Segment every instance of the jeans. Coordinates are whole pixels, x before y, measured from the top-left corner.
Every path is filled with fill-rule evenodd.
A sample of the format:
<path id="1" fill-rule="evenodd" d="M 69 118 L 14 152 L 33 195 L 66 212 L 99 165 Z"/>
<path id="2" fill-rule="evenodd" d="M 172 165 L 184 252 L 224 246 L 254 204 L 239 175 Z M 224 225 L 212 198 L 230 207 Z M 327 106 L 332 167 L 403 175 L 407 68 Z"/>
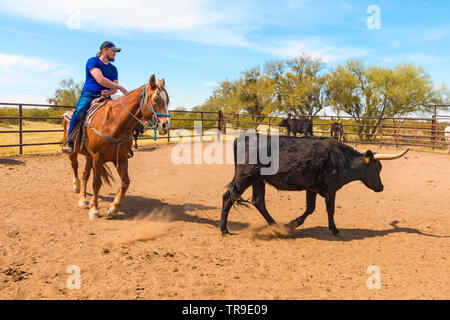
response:
<path id="1" fill-rule="evenodd" d="M 93 100 L 101 95 L 95 94 L 87 91 L 83 91 L 78 101 L 73 114 L 70 121 L 68 134 L 67 137 L 67 143 L 68 141 L 72 131 L 76 126 L 84 117 L 91 104 L 92 100 Z"/>

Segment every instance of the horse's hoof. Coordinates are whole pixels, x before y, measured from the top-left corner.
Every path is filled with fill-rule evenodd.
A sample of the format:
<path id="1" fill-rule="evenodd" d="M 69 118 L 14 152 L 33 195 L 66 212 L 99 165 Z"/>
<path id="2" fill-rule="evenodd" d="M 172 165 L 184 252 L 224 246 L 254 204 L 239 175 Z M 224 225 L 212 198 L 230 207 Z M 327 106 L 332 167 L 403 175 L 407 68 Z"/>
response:
<path id="1" fill-rule="evenodd" d="M 115 213 L 116 215 L 118 211 L 117 207 L 113 206 L 112 206 L 108 208 L 107 213 L 107 217 L 111 217 L 115 215 Z"/>
<path id="2" fill-rule="evenodd" d="M 92 209 L 89 213 L 89 220 L 93 220 L 99 218 L 100 218 L 99 211 L 95 209 Z"/>
<path id="3" fill-rule="evenodd" d="M 78 203 L 78 206 L 81 208 L 87 208 L 89 207 L 89 203 L 87 199 L 83 198 L 84 199 L 80 199 Z"/>
<path id="4" fill-rule="evenodd" d="M 73 184 L 73 189 L 74 193 L 79 193 L 80 191 L 80 183 L 79 179 L 75 178 L 74 177 Z"/>

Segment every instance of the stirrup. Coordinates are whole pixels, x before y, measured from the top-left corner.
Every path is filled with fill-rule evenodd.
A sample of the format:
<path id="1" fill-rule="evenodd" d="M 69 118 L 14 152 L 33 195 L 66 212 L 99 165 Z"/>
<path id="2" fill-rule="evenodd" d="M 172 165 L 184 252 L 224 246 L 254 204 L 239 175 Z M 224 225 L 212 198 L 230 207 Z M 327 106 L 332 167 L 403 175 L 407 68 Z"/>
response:
<path id="1" fill-rule="evenodd" d="M 74 147 L 73 143 L 69 142 L 68 143 L 64 143 L 61 148 L 63 153 L 69 154 L 69 155 L 73 153 L 74 149 Z"/>

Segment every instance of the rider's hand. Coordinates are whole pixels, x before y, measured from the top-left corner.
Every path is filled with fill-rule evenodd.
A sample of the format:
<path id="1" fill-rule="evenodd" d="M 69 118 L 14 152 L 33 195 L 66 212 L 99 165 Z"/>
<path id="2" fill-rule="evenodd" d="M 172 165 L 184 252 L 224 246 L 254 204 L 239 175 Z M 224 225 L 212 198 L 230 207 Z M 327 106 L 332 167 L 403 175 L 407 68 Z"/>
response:
<path id="1" fill-rule="evenodd" d="M 125 95 L 126 95 L 128 91 L 123 87 L 121 86 L 119 86 L 119 90 Z"/>
<path id="2" fill-rule="evenodd" d="M 108 90 L 102 90 L 101 92 L 101 96 L 106 97 L 108 96 Z"/>

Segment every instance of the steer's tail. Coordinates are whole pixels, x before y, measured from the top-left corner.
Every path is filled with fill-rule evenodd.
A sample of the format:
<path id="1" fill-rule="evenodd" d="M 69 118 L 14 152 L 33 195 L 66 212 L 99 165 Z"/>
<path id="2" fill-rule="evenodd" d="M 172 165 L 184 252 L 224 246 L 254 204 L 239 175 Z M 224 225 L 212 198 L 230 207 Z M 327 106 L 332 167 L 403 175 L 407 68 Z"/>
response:
<path id="1" fill-rule="evenodd" d="M 108 185 L 109 186 L 111 186 L 111 181 L 115 182 L 114 181 L 114 178 L 110 169 L 106 164 L 103 164 L 102 168 L 101 169 L 101 177 L 104 183 Z"/>
<path id="2" fill-rule="evenodd" d="M 251 202 L 242 198 L 241 195 L 241 194 L 238 189 L 235 182 L 235 176 L 232 181 L 226 186 L 228 189 L 230 197 L 231 202 L 232 201 L 234 207 L 237 203 L 237 205 L 248 207 Z"/>
<path id="3" fill-rule="evenodd" d="M 237 187 L 236 183 L 237 165 L 237 139 L 235 139 L 233 149 L 234 153 L 235 175 L 232 180 L 227 186 L 230 197 L 231 202 L 232 201 L 234 207 L 236 205 L 235 204 L 244 206 L 248 207 L 248 204 L 251 204 L 251 202 L 242 198 L 241 195 L 243 191 L 239 192 L 239 190 Z"/>

